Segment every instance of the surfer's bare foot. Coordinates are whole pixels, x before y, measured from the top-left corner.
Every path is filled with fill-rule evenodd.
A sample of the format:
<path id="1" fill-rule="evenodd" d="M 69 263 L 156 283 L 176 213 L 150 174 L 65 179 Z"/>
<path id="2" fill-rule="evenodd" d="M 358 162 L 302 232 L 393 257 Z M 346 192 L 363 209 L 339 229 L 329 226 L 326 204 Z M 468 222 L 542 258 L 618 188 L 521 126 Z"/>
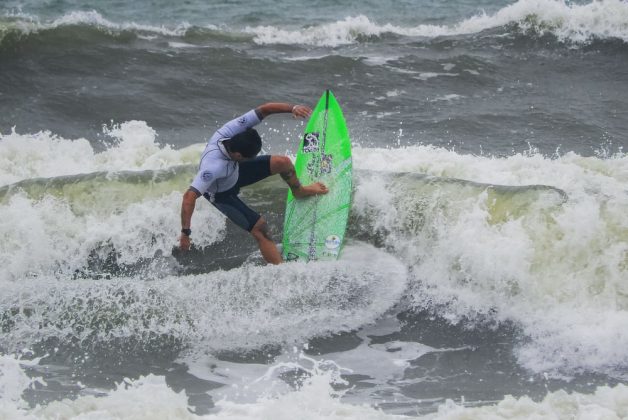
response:
<path id="1" fill-rule="evenodd" d="M 317 182 L 306 186 L 300 186 L 297 190 L 293 190 L 293 194 L 296 198 L 300 198 L 317 195 L 322 194 L 328 194 L 328 189 L 323 183 Z"/>

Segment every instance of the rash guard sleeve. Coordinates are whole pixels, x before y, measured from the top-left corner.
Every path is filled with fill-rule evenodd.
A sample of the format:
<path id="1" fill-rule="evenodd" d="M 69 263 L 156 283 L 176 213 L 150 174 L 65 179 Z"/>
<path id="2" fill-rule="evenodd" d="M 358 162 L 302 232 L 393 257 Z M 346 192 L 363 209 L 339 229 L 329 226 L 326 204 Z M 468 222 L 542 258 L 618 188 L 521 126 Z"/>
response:
<path id="1" fill-rule="evenodd" d="M 251 128 L 255 126 L 260 123 L 262 119 L 260 114 L 254 109 L 228 122 L 215 132 L 222 138 L 230 138 Z"/>

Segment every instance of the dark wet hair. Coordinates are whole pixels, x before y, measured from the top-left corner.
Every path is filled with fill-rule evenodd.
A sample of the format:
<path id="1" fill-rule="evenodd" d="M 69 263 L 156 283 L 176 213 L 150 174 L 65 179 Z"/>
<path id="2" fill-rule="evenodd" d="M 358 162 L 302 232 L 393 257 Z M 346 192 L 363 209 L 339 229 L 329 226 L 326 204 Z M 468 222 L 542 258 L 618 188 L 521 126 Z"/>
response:
<path id="1" fill-rule="evenodd" d="M 261 146 L 262 144 L 260 134 L 254 129 L 250 128 L 245 131 L 234 136 L 222 143 L 226 145 L 228 152 L 239 152 L 244 158 L 254 158 L 261 150 Z"/>

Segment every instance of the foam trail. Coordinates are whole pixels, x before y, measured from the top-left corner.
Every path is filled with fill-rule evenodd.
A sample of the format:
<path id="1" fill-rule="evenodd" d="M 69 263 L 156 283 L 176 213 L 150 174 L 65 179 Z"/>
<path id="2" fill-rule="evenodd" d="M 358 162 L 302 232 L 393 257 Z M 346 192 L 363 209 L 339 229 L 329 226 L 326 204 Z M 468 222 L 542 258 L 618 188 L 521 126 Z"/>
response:
<path id="1" fill-rule="evenodd" d="M 171 337 L 192 351 L 254 349 L 264 345 L 301 341 L 313 336 L 354 329 L 375 320 L 398 301 L 406 286 L 407 275 L 404 265 L 391 256 L 363 243 L 345 247 L 343 259 L 333 263 L 295 263 L 278 266 L 244 266 L 236 269 L 199 275 L 144 279 L 140 277 L 112 279 L 107 281 L 40 277 L 1 282 L 4 291 L 0 299 L 0 321 L 5 332 L 0 339 L 0 346 L 16 351 L 54 337 L 64 343 L 79 340 L 84 347 L 115 343 L 119 339 L 131 339 L 150 347 L 154 338 Z"/>

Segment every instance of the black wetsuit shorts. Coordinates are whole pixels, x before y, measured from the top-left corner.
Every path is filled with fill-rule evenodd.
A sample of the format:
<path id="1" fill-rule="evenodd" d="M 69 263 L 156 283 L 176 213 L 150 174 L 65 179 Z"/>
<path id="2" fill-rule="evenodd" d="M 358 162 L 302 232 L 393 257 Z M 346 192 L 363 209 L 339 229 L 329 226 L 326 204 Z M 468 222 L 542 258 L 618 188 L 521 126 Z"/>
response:
<path id="1" fill-rule="evenodd" d="M 237 225 L 249 232 L 251 231 L 261 216 L 256 212 L 247 206 L 238 196 L 241 187 L 244 187 L 260 181 L 271 175 L 270 164 L 271 155 L 262 155 L 247 161 L 239 162 L 239 170 L 238 179 L 235 185 L 229 190 L 212 194 L 211 196 L 207 193 L 203 196 L 221 212 Z"/>

